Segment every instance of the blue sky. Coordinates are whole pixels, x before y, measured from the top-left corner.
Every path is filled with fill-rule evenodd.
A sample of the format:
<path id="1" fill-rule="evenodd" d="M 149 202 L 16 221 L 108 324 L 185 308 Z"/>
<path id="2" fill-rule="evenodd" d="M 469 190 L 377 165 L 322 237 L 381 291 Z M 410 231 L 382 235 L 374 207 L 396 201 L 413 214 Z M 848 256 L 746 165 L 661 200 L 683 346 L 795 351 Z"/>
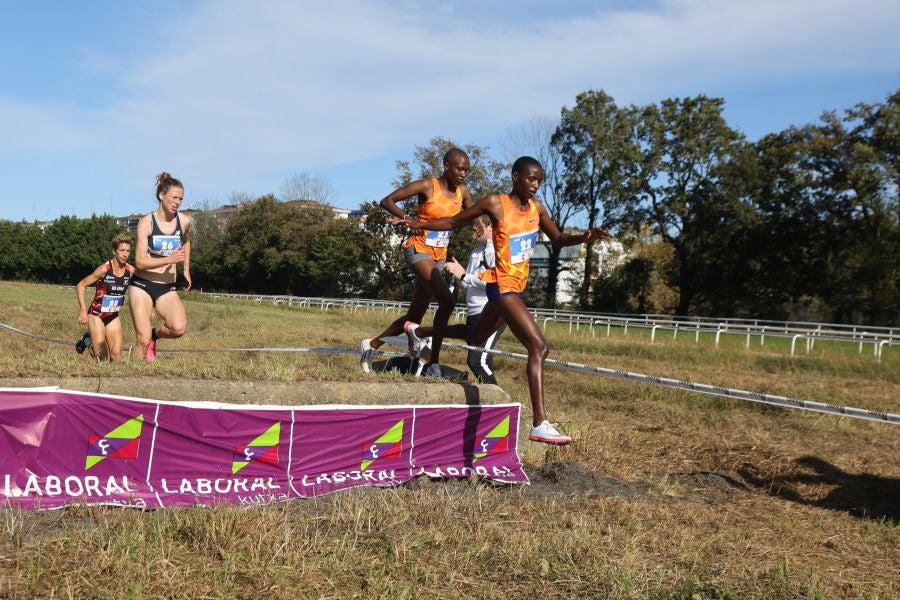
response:
<path id="1" fill-rule="evenodd" d="M 244 1 L 24 2 L 0 0 L 0 219 L 50 220 L 62 215 L 127 214 L 155 209 L 154 176 L 165 169 L 186 183 L 185 207 L 225 204 L 234 192 L 255 196 L 277 192 L 287 177 L 301 173 L 327 178 L 333 189 L 332 205 L 348 208 L 385 196 L 396 176 L 395 160 L 410 159 L 415 148 L 437 135 L 489 147 L 501 159 L 511 152 L 510 141 L 534 117 L 553 118 L 583 90 L 604 89 L 621 105 L 703 94 L 725 98 L 728 122 L 751 138 L 816 120 L 823 110 L 847 108 L 858 102 L 878 102 L 900 87 L 900 3 L 895 0 L 671 0 L 628 2 L 623 0 L 415 1 Z"/>

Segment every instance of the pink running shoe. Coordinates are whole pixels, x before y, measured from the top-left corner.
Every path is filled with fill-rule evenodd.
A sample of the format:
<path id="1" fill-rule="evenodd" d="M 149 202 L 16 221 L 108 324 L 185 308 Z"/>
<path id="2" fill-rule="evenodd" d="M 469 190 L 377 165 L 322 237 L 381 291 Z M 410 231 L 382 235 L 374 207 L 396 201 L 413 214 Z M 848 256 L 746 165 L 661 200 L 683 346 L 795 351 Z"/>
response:
<path id="1" fill-rule="evenodd" d="M 155 361 L 156 357 L 156 340 L 151 340 L 147 348 L 146 355 L 145 359 L 149 362 Z"/>

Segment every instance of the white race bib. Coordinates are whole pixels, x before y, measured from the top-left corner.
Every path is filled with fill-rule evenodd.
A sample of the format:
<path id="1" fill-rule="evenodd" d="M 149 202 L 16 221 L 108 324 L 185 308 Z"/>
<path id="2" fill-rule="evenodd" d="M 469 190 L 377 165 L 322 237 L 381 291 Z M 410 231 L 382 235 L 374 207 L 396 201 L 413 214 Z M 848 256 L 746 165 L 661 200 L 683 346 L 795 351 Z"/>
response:
<path id="1" fill-rule="evenodd" d="M 425 241 L 426 246 L 443 248 L 448 246 L 451 232 L 449 231 L 427 231 Z"/>
<path id="2" fill-rule="evenodd" d="M 106 313 L 115 313 L 119 312 L 124 302 L 124 296 L 106 294 L 101 298 L 101 312 Z"/>
<path id="3" fill-rule="evenodd" d="M 155 254 L 162 256 L 168 256 L 181 247 L 181 237 L 178 235 L 154 235 L 151 239 L 151 245 L 150 250 Z"/>
<path id="4" fill-rule="evenodd" d="M 539 229 L 514 235 L 509 236 L 510 258 L 512 264 L 518 264 L 529 260 L 532 255 L 537 241 Z"/>

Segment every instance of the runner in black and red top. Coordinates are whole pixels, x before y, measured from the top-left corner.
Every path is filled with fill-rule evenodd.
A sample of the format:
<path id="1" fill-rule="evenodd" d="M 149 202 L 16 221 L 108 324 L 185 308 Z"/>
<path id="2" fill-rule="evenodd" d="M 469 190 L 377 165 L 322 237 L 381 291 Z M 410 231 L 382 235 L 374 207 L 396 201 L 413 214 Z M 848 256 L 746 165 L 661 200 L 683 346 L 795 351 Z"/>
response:
<path id="1" fill-rule="evenodd" d="M 118 318 L 125 299 L 125 293 L 129 286 L 135 269 L 127 263 L 132 247 L 132 238 L 124 233 L 116 236 L 111 242 L 113 255 L 111 259 L 98 267 L 76 285 L 76 293 L 80 308 L 78 319 L 79 324 L 87 324 L 89 329 L 76 344 L 76 350 L 81 354 L 88 347 L 92 356 L 99 360 L 117 360 L 121 355 L 123 340 L 121 322 Z M 84 290 L 91 285 L 96 285 L 95 297 L 88 308 L 85 303 Z"/>

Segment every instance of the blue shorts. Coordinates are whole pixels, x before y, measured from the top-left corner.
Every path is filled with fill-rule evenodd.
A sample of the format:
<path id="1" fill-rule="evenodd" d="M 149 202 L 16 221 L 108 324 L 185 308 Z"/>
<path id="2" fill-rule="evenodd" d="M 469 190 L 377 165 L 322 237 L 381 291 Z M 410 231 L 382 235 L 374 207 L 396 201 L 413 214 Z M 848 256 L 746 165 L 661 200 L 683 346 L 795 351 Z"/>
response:
<path id="1" fill-rule="evenodd" d="M 521 298 L 522 292 L 511 291 L 502 293 L 499 292 L 499 286 L 497 282 L 490 282 L 486 284 L 486 294 L 489 302 L 493 302 L 497 301 L 501 298 L 507 296 L 514 295 Z"/>

